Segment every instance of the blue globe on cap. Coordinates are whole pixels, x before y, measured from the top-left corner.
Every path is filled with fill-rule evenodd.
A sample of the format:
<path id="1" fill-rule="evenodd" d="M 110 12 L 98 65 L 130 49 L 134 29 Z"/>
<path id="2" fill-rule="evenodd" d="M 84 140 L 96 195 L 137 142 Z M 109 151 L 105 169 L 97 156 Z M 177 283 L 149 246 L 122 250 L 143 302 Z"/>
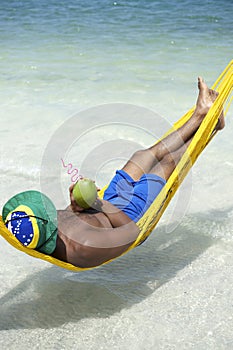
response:
<path id="1" fill-rule="evenodd" d="M 45 254 L 50 254 L 55 250 L 57 237 L 57 212 L 55 207 L 51 200 L 45 195 L 40 192 L 31 190 L 29 191 L 22 192 L 10 198 L 4 206 L 2 212 L 2 217 L 5 224 L 8 229 L 16 238 L 19 241 L 26 247 L 30 249 L 34 249 Z"/>

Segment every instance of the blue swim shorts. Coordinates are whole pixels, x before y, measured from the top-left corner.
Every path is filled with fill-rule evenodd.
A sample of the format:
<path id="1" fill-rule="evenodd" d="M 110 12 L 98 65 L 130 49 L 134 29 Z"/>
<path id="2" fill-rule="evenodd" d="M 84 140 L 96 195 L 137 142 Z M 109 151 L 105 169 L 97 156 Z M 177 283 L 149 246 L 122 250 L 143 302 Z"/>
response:
<path id="1" fill-rule="evenodd" d="M 133 180 L 124 170 L 117 170 L 115 175 L 110 183 L 108 187 L 105 191 L 103 199 L 110 202 L 125 213 L 127 215 L 134 221 L 137 222 L 143 215 L 150 206 L 161 190 L 164 186 L 166 182 L 164 179 L 154 174 L 145 174 L 137 181 Z"/>

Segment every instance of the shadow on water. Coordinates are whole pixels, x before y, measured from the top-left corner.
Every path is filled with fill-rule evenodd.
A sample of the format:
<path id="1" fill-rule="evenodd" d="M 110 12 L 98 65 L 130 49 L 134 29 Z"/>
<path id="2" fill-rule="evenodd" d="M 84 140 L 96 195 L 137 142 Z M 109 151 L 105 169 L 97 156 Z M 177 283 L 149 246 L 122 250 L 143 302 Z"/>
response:
<path id="1" fill-rule="evenodd" d="M 17 329 L 52 328 L 60 326 L 68 322 L 77 322 L 83 319 L 92 317 L 97 318 L 105 318 L 112 315 L 145 299 L 163 284 L 172 279 L 178 272 L 188 265 L 211 246 L 216 243 L 216 239 L 212 238 L 208 228 L 208 222 L 213 221 L 213 217 L 216 213 L 206 213 L 205 217 L 199 214 L 192 218 L 186 217 L 182 224 L 174 231 L 168 234 L 164 232 L 164 226 L 158 227 L 155 232 L 144 244 L 111 263 L 100 268 L 80 273 L 73 273 L 54 266 L 30 275 L 0 299 L 1 308 L 0 317 L 0 330 Z M 227 220 L 227 212 L 221 212 L 223 223 Z"/>

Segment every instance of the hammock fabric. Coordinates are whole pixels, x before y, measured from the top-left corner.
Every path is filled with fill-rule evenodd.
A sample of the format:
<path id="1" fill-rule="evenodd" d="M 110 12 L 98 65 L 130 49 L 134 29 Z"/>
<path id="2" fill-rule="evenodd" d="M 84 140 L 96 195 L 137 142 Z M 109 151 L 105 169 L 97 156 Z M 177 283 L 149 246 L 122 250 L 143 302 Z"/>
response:
<path id="1" fill-rule="evenodd" d="M 231 95 L 233 87 L 233 59 L 225 69 L 216 81 L 212 88 L 220 93 L 211 107 L 199 128 L 195 134 L 192 141 L 165 185 L 150 207 L 139 221 L 137 222 L 140 232 L 137 238 L 129 248 L 122 255 L 142 243 L 150 234 L 155 227 L 170 201 L 194 163 L 203 150 L 215 134 L 214 129 L 224 106 L 225 108 L 225 116 L 229 108 L 233 98 Z M 69 263 L 64 262 L 50 256 L 28 248 L 23 246 L 6 228 L 0 215 L 0 234 L 13 246 L 17 249 L 34 257 L 42 259 L 66 269 L 76 271 L 83 271 L 93 268 L 83 268 L 77 267 Z M 192 115 L 194 111 L 194 106 L 179 120 L 173 126 L 162 138 L 162 139 L 175 130 L 181 127 Z M 100 197 L 102 197 L 107 185 L 99 193 Z M 113 260 L 112 259 L 104 263 L 105 264 Z"/>

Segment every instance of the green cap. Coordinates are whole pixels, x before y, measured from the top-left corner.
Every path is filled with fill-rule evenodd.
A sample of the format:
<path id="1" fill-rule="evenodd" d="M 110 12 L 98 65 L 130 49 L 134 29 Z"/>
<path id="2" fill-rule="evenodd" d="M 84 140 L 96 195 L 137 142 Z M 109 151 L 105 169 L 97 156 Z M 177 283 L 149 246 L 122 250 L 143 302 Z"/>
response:
<path id="1" fill-rule="evenodd" d="M 5 224 L 8 229 L 22 244 L 28 248 L 35 249 L 45 254 L 50 254 L 55 250 L 57 235 L 57 212 L 55 207 L 51 200 L 45 195 L 37 191 L 30 190 L 17 194 L 7 201 L 2 210 L 2 217 Z"/>

